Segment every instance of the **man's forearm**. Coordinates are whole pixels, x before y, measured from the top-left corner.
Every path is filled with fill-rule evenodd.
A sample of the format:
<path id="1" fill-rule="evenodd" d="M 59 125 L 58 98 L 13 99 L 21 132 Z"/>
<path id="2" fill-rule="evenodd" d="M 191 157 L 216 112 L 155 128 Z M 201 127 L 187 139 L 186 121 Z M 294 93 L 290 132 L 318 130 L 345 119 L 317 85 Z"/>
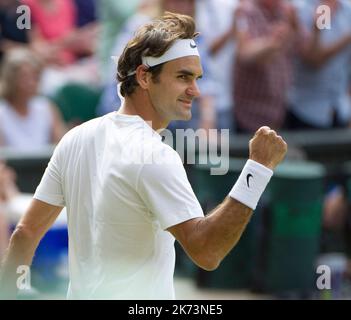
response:
<path id="1" fill-rule="evenodd" d="M 6 254 L 2 269 L 0 272 L 0 293 L 9 298 L 15 298 L 17 290 L 16 283 L 19 276 L 16 269 L 20 266 L 30 266 L 36 249 L 40 241 L 47 231 L 52 225 L 61 211 L 63 207 L 51 205 L 37 199 L 33 199 L 25 215 L 21 219 L 11 237 L 9 248 Z"/>
<path id="2" fill-rule="evenodd" d="M 32 238 L 21 231 L 15 231 L 10 240 L 10 244 L 0 268 L 0 298 L 9 299 L 15 299 L 17 292 L 17 279 L 19 276 L 17 272 L 18 267 L 23 265 L 27 266 L 31 265 L 34 254 L 39 241 L 33 241 Z"/>
<path id="3" fill-rule="evenodd" d="M 283 159 L 287 151 L 287 144 L 276 132 L 268 127 L 264 126 L 257 130 L 249 145 L 249 158 L 229 194 L 220 205 L 205 217 L 194 218 L 172 226 L 167 229 L 180 243 L 191 259 L 200 267 L 208 271 L 216 269 L 222 260 L 237 243 L 251 218 L 253 211 L 256 207 L 273 174 L 273 170 Z"/>
<path id="4" fill-rule="evenodd" d="M 238 242 L 252 216 L 253 210 L 234 199 L 228 196 L 224 201 L 203 219 L 198 221 L 196 231 L 192 234 L 194 243 L 197 243 L 205 248 L 212 255 L 211 259 L 220 262 Z M 196 239 L 204 239 L 201 241 Z"/>

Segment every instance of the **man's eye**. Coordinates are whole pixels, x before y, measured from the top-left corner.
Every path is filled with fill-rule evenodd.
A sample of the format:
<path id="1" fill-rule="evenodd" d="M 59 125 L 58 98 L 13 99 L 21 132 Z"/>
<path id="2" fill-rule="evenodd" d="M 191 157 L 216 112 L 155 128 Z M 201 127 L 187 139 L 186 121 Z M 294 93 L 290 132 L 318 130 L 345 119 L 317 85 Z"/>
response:
<path id="1" fill-rule="evenodd" d="M 187 80 L 188 78 L 188 76 L 186 75 L 181 75 L 177 77 L 183 80 Z"/>

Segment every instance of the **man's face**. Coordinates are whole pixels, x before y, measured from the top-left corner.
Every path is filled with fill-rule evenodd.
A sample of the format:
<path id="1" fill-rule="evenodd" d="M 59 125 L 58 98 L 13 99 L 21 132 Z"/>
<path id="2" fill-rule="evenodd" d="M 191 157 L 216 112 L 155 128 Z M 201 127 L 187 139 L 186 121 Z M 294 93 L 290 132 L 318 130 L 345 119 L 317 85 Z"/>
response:
<path id="1" fill-rule="evenodd" d="M 164 64 L 157 82 L 151 81 L 148 89 L 151 101 L 153 106 L 157 112 L 165 121 L 180 120 L 187 120 L 191 119 L 191 109 L 193 99 L 199 96 L 200 92 L 197 83 L 198 78 L 202 77 L 202 69 L 199 57 L 197 56 L 189 56 L 170 61 Z"/>

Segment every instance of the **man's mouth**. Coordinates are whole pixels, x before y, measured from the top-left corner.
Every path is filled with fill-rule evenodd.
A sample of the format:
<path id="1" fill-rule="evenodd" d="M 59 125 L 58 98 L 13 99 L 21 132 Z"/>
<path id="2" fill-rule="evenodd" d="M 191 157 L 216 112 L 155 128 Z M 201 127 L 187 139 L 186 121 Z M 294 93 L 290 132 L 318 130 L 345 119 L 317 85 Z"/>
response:
<path id="1" fill-rule="evenodd" d="M 179 99 L 179 101 L 183 103 L 185 105 L 189 107 L 191 107 L 192 103 L 192 100 Z"/>

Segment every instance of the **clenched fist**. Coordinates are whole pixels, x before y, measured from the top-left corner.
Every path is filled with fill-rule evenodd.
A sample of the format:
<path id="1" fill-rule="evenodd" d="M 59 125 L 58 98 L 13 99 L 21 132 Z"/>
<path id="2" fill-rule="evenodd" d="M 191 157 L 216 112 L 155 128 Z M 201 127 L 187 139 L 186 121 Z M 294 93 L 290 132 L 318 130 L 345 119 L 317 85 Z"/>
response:
<path id="1" fill-rule="evenodd" d="M 257 130 L 254 136 L 249 143 L 249 158 L 273 170 L 284 158 L 287 151 L 287 145 L 285 141 L 273 130 L 266 126 L 263 126 Z"/>

